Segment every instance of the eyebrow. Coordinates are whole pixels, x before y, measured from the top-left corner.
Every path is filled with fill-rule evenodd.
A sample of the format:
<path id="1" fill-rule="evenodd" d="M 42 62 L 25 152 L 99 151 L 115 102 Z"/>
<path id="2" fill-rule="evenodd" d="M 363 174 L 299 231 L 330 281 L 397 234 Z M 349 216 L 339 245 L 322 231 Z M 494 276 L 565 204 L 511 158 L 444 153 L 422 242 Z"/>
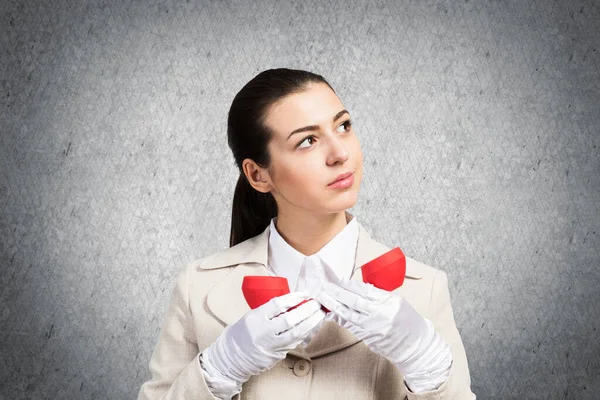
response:
<path id="1" fill-rule="evenodd" d="M 291 132 L 286 140 L 290 140 L 289 139 L 293 134 L 306 131 L 310 131 L 319 129 L 319 125 L 310 125 L 300 128 L 299 128 Z M 336 114 L 333 118 L 333 123 L 343 115 L 345 114 L 349 114 L 349 112 L 348 111 L 344 109 Z"/>

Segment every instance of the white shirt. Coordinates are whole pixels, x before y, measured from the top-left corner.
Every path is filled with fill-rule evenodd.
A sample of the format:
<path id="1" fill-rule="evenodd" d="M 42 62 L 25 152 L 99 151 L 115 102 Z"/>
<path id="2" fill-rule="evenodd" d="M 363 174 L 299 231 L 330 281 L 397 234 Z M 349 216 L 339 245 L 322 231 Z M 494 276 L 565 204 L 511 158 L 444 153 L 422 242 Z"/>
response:
<path id="1" fill-rule="evenodd" d="M 324 280 L 330 280 L 324 275 L 319 271 L 315 274 L 314 268 L 309 268 L 304 260 L 308 259 L 314 263 L 319 263 L 322 268 L 329 268 L 340 279 L 351 277 L 355 262 L 355 256 L 359 231 L 354 215 L 342 230 L 316 253 L 312 255 L 304 255 L 287 243 L 277 230 L 275 224 L 277 217 L 271 219 L 268 252 L 268 268 L 271 275 L 286 277 L 291 291 L 305 289 L 316 294 Z"/>

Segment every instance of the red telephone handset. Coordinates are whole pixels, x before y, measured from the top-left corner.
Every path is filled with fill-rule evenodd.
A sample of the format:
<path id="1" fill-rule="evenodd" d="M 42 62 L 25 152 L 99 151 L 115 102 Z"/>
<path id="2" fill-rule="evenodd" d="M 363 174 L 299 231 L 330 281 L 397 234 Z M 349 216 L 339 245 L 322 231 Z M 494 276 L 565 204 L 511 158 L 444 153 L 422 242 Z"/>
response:
<path id="1" fill-rule="evenodd" d="M 373 284 L 374 286 L 384 290 L 390 291 L 394 290 L 402 285 L 404 281 L 406 269 L 406 260 L 405 256 L 398 246 L 380 256 L 364 264 L 361 269 L 364 282 Z M 290 292 L 288 282 L 285 277 L 269 276 L 245 276 L 242 285 L 242 290 L 245 298 L 251 309 L 255 309 L 273 298 L 286 294 Z M 311 299 L 307 299 L 288 309 L 286 312 L 291 310 Z M 322 308 L 325 312 L 330 312 L 323 305 Z"/>

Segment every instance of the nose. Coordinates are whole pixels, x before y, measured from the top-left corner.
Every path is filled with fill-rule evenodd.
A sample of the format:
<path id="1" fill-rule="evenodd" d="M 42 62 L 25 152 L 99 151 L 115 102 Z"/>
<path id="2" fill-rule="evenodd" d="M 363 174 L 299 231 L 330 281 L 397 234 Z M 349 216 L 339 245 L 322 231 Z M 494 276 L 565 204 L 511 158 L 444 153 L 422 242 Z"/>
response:
<path id="1" fill-rule="evenodd" d="M 334 136 L 330 138 L 329 142 L 327 162 L 328 165 L 338 162 L 344 163 L 349 157 L 349 154 L 344 143 L 341 138 Z"/>

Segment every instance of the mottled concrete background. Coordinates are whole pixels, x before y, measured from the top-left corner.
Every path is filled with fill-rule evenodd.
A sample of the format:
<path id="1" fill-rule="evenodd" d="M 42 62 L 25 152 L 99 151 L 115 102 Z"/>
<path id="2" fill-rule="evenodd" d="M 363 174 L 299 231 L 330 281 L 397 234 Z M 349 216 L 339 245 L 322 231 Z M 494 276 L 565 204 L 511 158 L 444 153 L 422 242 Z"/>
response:
<path id="1" fill-rule="evenodd" d="M 358 204 L 351 210 L 374 237 L 448 273 L 456 318 L 468 354 L 474 391 L 482 399 L 599 399 L 600 395 L 600 10 L 598 1 L 331 1 L 322 3 L 269 1 L 101 2 L 38 1 L 3 1 L 0 10 L 0 399 L 132 399 L 149 376 L 148 363 L 177 273 L 184 263 L 228 246 L 232 196 L 237 173 L 226 139 L 226 114 L 235 93 L 260 70 L 283 66 L 317 71 L 329 80 L 352 115 L 365 154 L 364 177 Z"/>

